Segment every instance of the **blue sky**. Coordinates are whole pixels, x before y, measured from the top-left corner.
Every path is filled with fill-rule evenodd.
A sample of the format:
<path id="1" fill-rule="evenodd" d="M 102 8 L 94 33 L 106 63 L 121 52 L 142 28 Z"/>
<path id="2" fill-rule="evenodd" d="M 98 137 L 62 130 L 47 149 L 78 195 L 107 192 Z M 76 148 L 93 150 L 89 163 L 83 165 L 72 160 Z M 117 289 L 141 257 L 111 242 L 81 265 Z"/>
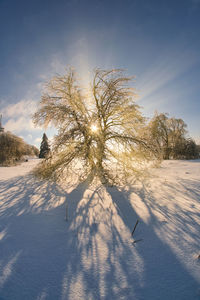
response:
<path id="1" fill-rule="evenodd" d="M 56 73 L 63 73 L 65 66 L 73 66 L 86 80 L 94 67 L 105 68 L 121 68 L 126 69 L 128 75 L 136 75 L 134 84 L 140 96 L 138 102 L 145 116 L 152 117 L 155 110 L 162 112 L 168 112 L 170 116 L 181 118 L 187 123 L 190 135 L 200 142 L 200 121 L 199 117 L 200 105 L 200 0 L 164 0 L 65 0 L 54 1 L 48 0 L 21 1 L 11 0 L 0 0 L 0 110 L 3 114 L 3 124 L 6 129 L 22 137 L 30 144 L 40 145 L 40 139 L 43 133 L 42 129 L 34 128 L 30 116 L 37 107 L 44 83 Z M 51 138 L 54 132 L 50 129 L 46 134 Z"/>

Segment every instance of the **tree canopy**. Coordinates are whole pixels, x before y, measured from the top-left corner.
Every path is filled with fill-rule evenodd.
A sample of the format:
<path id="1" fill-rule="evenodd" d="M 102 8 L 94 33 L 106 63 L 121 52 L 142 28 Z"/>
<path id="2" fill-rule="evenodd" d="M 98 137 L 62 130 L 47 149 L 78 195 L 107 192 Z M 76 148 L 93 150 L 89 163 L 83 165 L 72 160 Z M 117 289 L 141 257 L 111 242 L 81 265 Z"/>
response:
<path id="1" fill-rule="evenodd" d="M 138 106 L 135 102 L 136 96 L 135 89 L 129 87 L 132 78 L 124 76 L 123 70 L 104 70 L 96 69 L 92 80 L 90 93 L 86 93 L 76 79 L 74 71 L 70 69 L 65 75 L 58 75 L 54 77 L 48 82 L 45 93 L 42 96 L 39 109 L 34 116 L 34 122 L 37 124 L 47 126 L 51 123 L 58 129 L 58 134 L 55 136 L 51 156 L 47 159 L 38 167 L 37 172 L 38 176 L 58 178 L 66 173 L 70 168 L 75 170 L 75 166 L 80 166 L 82 179 L 89 175 L 94 176 L 98 176 L 103 182 L 117 179 L 118 173 L 126 175 L 133 171 L 140 158 L 145 159 L 152 158 L 153 152 L 144 135 L 145 119 L 142 115 Z"/>

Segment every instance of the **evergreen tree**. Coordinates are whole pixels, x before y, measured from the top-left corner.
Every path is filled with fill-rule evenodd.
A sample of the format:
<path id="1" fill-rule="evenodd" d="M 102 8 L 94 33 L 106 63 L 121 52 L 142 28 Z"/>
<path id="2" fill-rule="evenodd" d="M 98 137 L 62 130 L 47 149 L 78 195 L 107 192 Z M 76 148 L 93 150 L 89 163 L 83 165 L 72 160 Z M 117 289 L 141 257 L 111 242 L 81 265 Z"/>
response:
<path id="1" fill-rule="evenodd" d="M 45 133 L 44 132 L 40 148 L 39 158 L 46 158 L 48 155 L 50 151 L 49 142 L 48 144 L 48 139 Z"/>

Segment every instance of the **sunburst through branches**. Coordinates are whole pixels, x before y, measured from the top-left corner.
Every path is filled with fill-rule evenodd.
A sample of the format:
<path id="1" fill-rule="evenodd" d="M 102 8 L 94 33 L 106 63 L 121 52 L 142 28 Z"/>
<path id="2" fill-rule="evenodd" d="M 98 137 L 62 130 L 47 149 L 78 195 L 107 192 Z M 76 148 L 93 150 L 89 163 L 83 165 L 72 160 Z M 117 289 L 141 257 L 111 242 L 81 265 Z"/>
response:
<path id="1" fill-rule="evenodd" d="M 92 97 L 88 98 L 84 93 L 77 81 L 74 73 L 71 69 L 64 75 L 57 75 L 47 84 L 47 88 L 41 99 L 40 106 L 34 117 L 35 124 L 47 126 L 51 123 L 58 129 L 58 133 L 54 139 L 52 152 L 50 157 L 42 162 L 36 170 L 37 175 L 46 178 L 63 178 L 70 171 L 76 172 L 80 175 L 82 179 L 88 176 L 97 177 L 103 182 L 117 181 L 117 178 L 121 178 L 134 173 L 136 164 L 137 166 L 145 160 L 152 158 L 153 152 L 149 144 L 145 138 L 145 120 L 140 111 L 138 106 L 135 102 L 136 93 L 134 89 L 130 88 L 129 84 L 132 78 L 124 76 L 123 71 L 118 69 L 110 70 L 105 70 L 95 69 L 93 80 L 91 87 Z"/>

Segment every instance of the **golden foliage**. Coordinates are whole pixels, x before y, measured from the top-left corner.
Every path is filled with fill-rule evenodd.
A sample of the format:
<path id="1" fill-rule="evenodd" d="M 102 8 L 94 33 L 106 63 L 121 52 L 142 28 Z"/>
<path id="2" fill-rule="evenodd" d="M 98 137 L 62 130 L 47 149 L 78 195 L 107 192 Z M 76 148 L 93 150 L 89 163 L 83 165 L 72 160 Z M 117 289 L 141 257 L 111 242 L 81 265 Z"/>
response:
<path id="1" fill-rule="evenodd" d="M 144 135 L 144 129 L 145 119 L 140 112 L 139 107 L 135 102 L 137 96 L 134 89 L 129 87 L 130 81 L 133 79 L 124 75 L 122 70 L 95 70 L 91 89 L 90 98 L 85 94 L 78 84 L 75 77 L 74 71 L 70 69 L 66 75 L 57 75 L 47 84 L 46 91 L 42 97 L 39 109 L 34 116 L 34 122 L 40 125 L 47 126 L 51 123 L 58 129 L 58 133 L 54 140 L 52 157 L 44 162 L 37 168 L 36 172 L 39 176 L 49 178 L 51 177 L 58 178 L 63 175 L 66 169 L 74 167 L 74 161 L 78 160 L 82 170 L 81 175 L 89 175 L 98 176 L 103 182 L 113 180 L 117 176 L 108 168 L 112 167 L 112 162 L 117 161 L 119 167 L 126 168 L 131 167 L 137 157 L 137 166 L 140 160 L 146 160 L 150 158 L 151 147 L 147 142 Z"/>

